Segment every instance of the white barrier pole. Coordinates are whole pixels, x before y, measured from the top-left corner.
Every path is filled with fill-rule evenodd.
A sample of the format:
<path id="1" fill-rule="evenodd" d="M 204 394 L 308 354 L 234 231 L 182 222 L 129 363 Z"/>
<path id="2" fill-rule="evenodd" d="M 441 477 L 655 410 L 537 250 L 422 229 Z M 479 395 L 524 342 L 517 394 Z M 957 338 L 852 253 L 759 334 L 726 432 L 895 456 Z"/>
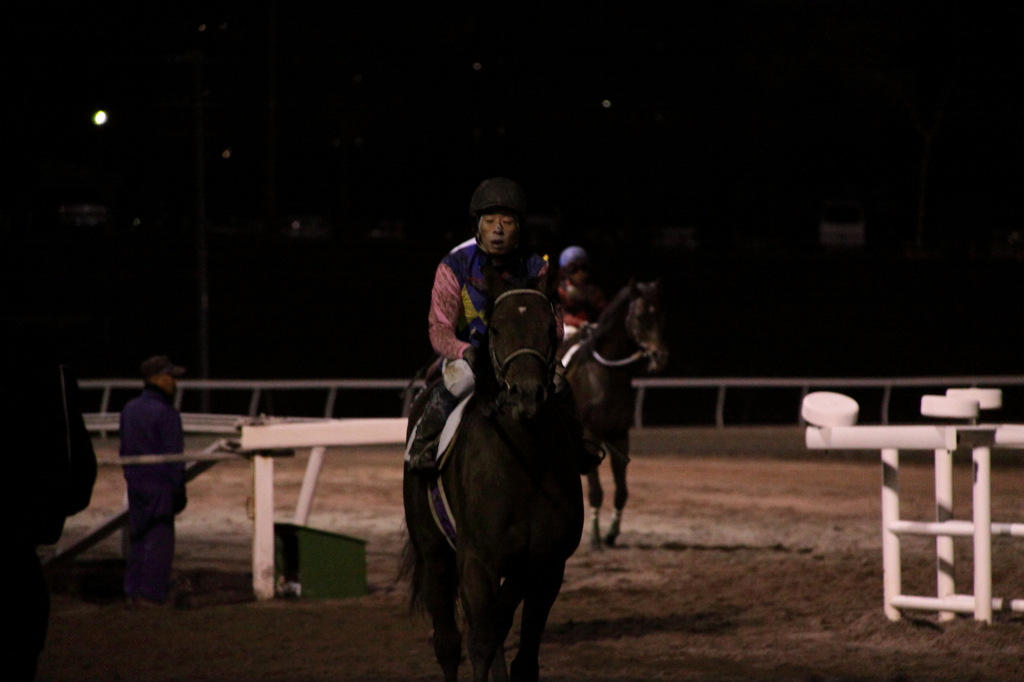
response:
<path id="1" fill-rule="evenodd" d="M 323 463 L 326 447 L 316 446 L 311 449 L 293 521 L 294 524 L 303 526 L 307 525 L 313 498 Z"/>
<path id="2" fill-rule="evenodd" d="M 899 536 L 890 530 L 890 524 L 899 520 L 899 484 L 898 480 L 899 454 L 897 449 L 886 448 L 881 450 L 882 466 L 882 529 L 884 608 L 886 616 L 894 622 L 901 618 L 900 612 L 890 601 L 901 593 L 901 564 Z"/>
<path id="3" fill-rule="evenodd" d="M 943 523 L 953 519 L 952 451 L 938 448 L 934 451 L 935 463 L 935 490 L 936 522 Z M 951 536 L 936 536 L 937 598 L 942 599 L 955 595 L 954 544 Z M 941 611 L 938 616 L 940 621 L 953 620 L 957 615 L 951 611 Z"/>
<path id="4" fill-rule="evenodd" d="M 973 490 L 974 554 L 974 576 L 975 620 L 992 623 L 993 612 L 992 608 L 991 517 L 991 453 L 989 447 L 974 447 L 973 452 L 974 479 Z"/>
<path id="5" fill-rule="evenodd" d="M 274 491 L 273 484 L 274 462 L 272 457 L 256 455 L 252 458 L 253 465 L 254 516 L 253 559 L 253 590 L 257 600 L 268 600 L 274 598 Z"/>

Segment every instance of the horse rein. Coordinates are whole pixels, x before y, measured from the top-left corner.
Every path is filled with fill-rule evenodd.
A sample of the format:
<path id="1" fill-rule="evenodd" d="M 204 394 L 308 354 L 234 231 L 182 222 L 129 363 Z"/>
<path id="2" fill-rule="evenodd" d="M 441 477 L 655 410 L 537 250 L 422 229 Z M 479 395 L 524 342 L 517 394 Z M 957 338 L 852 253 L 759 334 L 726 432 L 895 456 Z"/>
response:
<path id="1" fill-rule="evenodd" d="M 547 356 L 532 348 L 521 348 L 509 354 L 503 361 L 499 363 L 493 344 L 488 344 L 493 366 L 498 369 L 498 378 L 504 381 L 505 374 L 512 361 L 518 357 L 526 355 L 534 356 L 540 360 L 544 366 L 548 368 L 550 373 L 553 367 L 553 354 Z M 535 289 L 524 289 L 509 290 L 499 295 L 492 304 L 492 315 L 500 302 L 509 297 L 517 295 L 534 295 L 542 297 L 553 308 L 550 300 L 546 294 Z"/>

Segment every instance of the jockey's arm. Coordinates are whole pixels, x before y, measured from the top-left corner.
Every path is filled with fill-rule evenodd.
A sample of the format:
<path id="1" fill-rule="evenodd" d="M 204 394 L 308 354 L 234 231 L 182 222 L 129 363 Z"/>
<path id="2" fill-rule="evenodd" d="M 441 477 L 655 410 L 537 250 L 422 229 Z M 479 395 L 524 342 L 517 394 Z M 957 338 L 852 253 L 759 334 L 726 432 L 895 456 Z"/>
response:
<path id="1" fill-rule="evenodd" d="M 454 274 L 448 265 L 440 263 L 435 273 L 435 278 L 432 290 L 430 311 L 428 316 L 430 341 L 435 351 L 443 358 L 450 360 L 462 358 L 464 351 L 471 345 L 457 338 L 456 333 L 459 316 L 462 306 L 461 289 Z"/>

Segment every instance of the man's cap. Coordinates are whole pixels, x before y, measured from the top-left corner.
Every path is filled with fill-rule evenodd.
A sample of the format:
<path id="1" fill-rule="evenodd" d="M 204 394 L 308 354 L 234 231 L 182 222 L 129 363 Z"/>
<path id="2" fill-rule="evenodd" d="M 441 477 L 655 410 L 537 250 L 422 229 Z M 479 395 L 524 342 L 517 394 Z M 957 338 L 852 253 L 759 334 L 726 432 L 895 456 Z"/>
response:
<path id="1" fill-rule="evenodd" d="M 179 366 L 173 364 L 167 355 L 158 355 L 149 358 L 141 363 L 140 368 L 140 373 L 143 378 L 147 378 L 153 376 L 161 374 L 166 374 L 175 377 L 179 377 L 185 374 L 186 368 Z"/>

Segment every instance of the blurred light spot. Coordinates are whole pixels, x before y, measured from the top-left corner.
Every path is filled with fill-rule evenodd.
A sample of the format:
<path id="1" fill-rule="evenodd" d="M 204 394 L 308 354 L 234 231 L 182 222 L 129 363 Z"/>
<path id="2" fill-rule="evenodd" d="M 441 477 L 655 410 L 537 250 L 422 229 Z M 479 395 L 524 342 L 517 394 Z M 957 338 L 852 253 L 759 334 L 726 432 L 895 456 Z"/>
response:
<path id="1" fill-rule="evenodd" d="M 205 23 L 199 25 L 198 30 L 199 32 L 203 32 L 205 31 L 207 27 Z"/>
<path id="2" fill-rule="evenodd" d="M 482 64 L 479 62 L 474 62 L 472 66 L 473 70 L 480 72 L 482 68 Z"/>
<path id="3" fill-rule="evenodd" d="M 226 148 L 228 149 L 224 149 L 221 155 L 223 159 L 228 159 L 231 157 L 231 153 L 232 153 L 230 148 Z"/>
<path id="4" fill-rule="evenodd" d="M 496 129 L 498 135 L 500 136 L 504 136 L 506 132 L 506 127 L 503 125 L 498 125 Z"/>
<path id="5" fill-rule="evenodd" d="M 93 121 L 95 125 L 100 126 L 106 123 L 108 119 L 106 112 L 100 110 L 95 113 L 93 117 Z"/>
<path id="6" fill-rule="evenodd" d="M 301 229 L 301 222 L 298 220 L 293 220 L 291 224 L 291 229 L 293 230 L 297 230 Z"/>
<path id="7" fill-rule="evenodd" d="M 353 77 L 353 81 L 356 83 L 361 83 L 363 79 L 363 75 L 357 74 Z"/>
<path id="8" fill-rule="evenodd" d="M 610 101 L 606 99 L 602 101 L 602 107 L 607 109 L 611 107 L 612 105 Z"/>
<path id="9" fill-rule="evenodd" d="M 361 146 L 364 142 L 364 138 L 360 136 L 355 138 L 354 143 L 357 146 Z"/>
<path id="10" fill-rule="evenodd" d="M 340 139 L 338 138 L 333 138 L 331 143 L 333 147 L 339 147 L 341 143 Z"/>
<path id="11" fill-rule="evenodd" d="M 478 140 L 482 139 L 483 134 L 480 128 L 478 127 L 477 127 L 473 129 L 472 134 L 474 138 L 474 139 Z"/>
<path id="12" fill-rule="evenodd" d="M 655 118 L 658 123 L 662 123 L 666 120 L 663 114 L 659 112 L 659 113 L 656 114 Z"/>
<path id="13" fill-rule="evenodd" d="M 221 23 L 219 27 L 221 31 L 222 30 L 226 30 L 228 26 L 229 25 L 225 22 L 226 23 Z"/>
<path id="14" fill-rule="evenodd" d="M 133 225 L 135 226 L 139 226 L 141 222 L 140 219 L 136 218 L 133 221 Z"/>

